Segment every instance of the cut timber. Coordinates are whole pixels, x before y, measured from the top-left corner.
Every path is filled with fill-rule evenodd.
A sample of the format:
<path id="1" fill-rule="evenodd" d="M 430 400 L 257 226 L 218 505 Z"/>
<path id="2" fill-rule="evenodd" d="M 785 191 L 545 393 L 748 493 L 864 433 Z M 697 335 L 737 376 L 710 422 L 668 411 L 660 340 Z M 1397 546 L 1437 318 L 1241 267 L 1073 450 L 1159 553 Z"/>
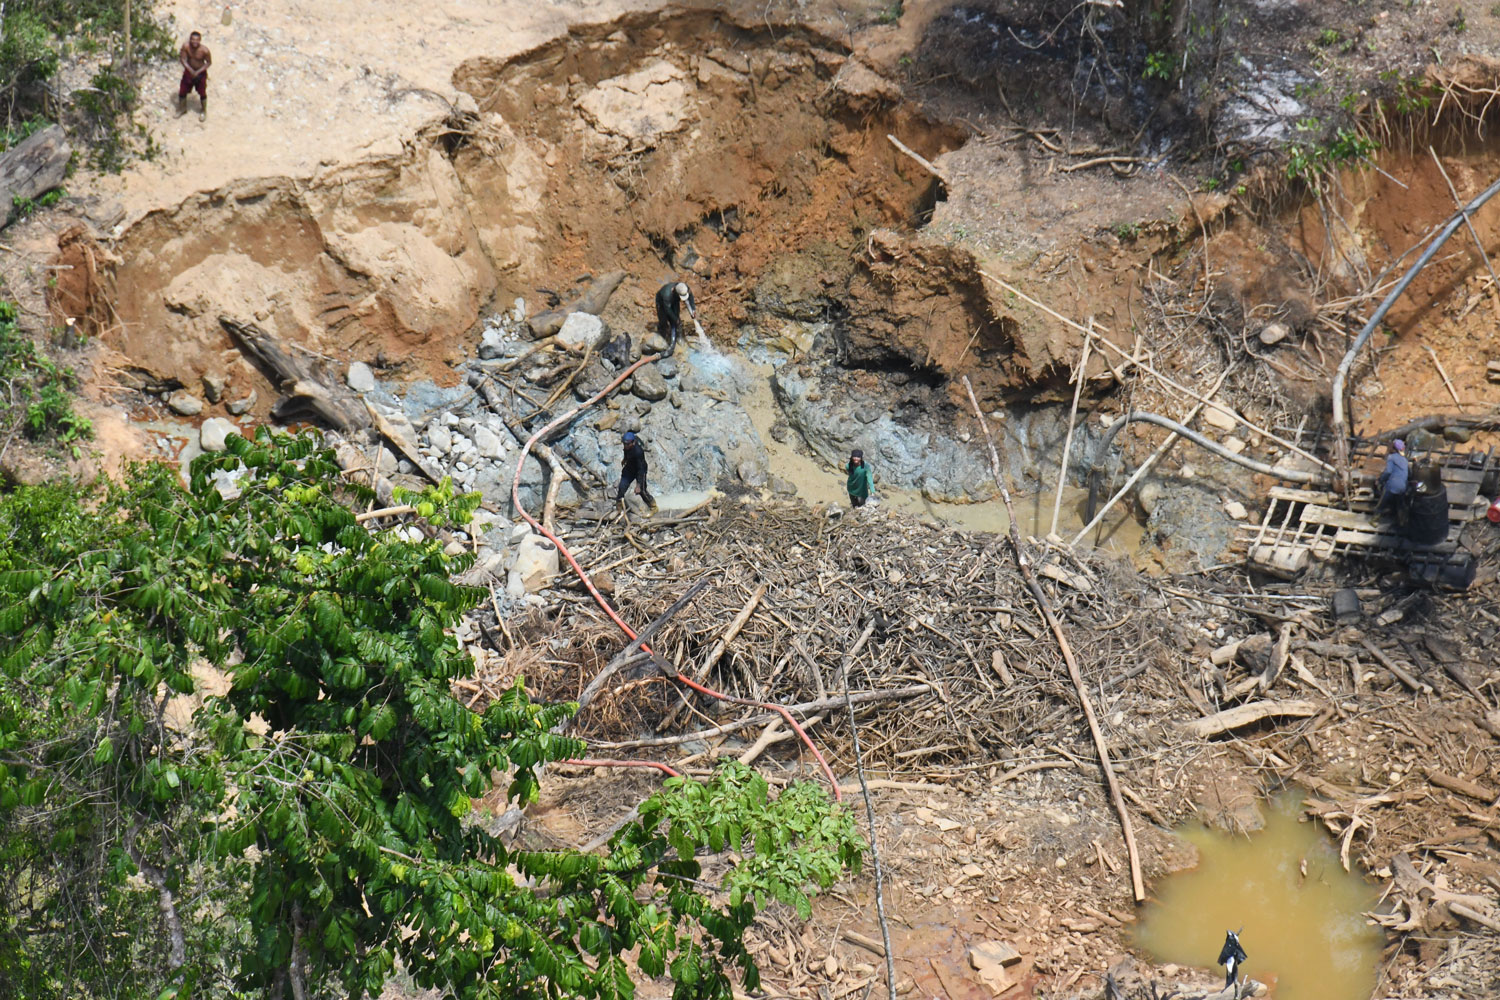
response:
<path id="1" fill-rule="evenodd" d="M 1315 715 L 1321 710 L 1317 703 L 1303 700 L 1287 700 L 1283 701 L 1264 701 L 1240 706 L 1222 711 L 1198 720 L 1183 723 L 1181 728 L 1192 735 L 1206 739 L 1254 724 L 1269 718 L 1303 718 Z"/>
<path id="2" fill-rule="evenodd" d="M 626 271 L 614 271 L 600 277 L 593 282 L 587 291 L 573 300 L 557 308 L 540 313 L 530 318 L 528 324 L 536 338 L 547 337 L 557 333 L 561 328 L 568 314 L 578 312 L 597 316 L 602 312 L 610 298 L 626 276 Z"/>
<path id="3" fill-rule="evenodd" d="M 1272 544 L 1261 544 L 1254 547 L 1250 553 L 1249 561 L 1253 567 L 1270 575 L 1289 580 L 1297 579 L 1307 568 L 1311 558 L 1310 550 L 1303 546 L 1291 547 Z"/>
<path id="4" fill-rule="evenodd" d="M 1070 571 L 1052 563 L 1046 563 L 1036 569 L 1037 575 L 1047 578 L 1083 593 L 1089 593 L 1093 591 L 1093 586 L 1088 579 L 1077 573 Z"/>
<path id="5" fill-rule="evenodd" d="M 1500 360 L 1492 360 L 1487 362 L 1487 377 L 1489 382 L 1500 382 Z"/>
<path id="6" fill-rule="evenodd" d="M 1377 522 L 1372 516 L 1355 512 L 1328 507 L 1314 506 L 1310 504 L 1302 511 L 1301 518 L 1302 523 L 1327 525 L 1340 528 L 1358 529 L 1374 531 L 1378 528 Z"/>
<path id="7" fill-rule="evenodd" d="M 277 338 L 251 323 L 243 323 L 222 315 L 219 322 L 283 395 L 272 408 L 271 417 L 280 422 L 312 416 L 339 431 L 348 433 L 369 427 L 372 421 L 360 398 L 345 387 L 342 379 L 336 378 L 309 359 L 297 356 Z"/>
<path id="8" fill-rule="evenodd" d="M 1462 778 L 1451 776 L 1435 770 L 1429 769 L 1427 773 L 1428 780 L 1433 784 L 1481 802 L 1492 803 L 1500 794 L 1488 787 Z"/>
<path id="9" fill-rule="evenodd" d="M 18 199 L 31 200 L 57 187 L 63 182 L 73 151 L 61 126 L 53 125 L 35 133 L 0 157 L 0 203 L 8 213 Z"/>

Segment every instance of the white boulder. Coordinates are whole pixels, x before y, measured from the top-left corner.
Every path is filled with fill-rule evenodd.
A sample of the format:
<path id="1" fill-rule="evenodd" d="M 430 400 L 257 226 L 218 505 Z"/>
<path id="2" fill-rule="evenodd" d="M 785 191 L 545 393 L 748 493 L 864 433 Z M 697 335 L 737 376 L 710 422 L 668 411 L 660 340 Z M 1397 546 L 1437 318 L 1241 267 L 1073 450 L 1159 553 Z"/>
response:
<path id="1" fill-rule="evenodd" d="M 524 593 L 536 593 L 549 586 L 559 573 L 560 564 L 558 548 L 551 541 L 537 534 L 527 534 L 520 542 L 511 563 L 507 590 L 512 591 L 517 583 Z"/>
<path id="2" fill-rule="evenodd" d="M 556 336 L 557 342 L 572 352 L 581 352 L 591 346 L 596 348 L 602 345 L 607 335 L 603 322 L 599 317 L 586 313 L 575 312 L 568 314 Z"/>
<path id="3" fill-rule="evenodd" d="M 221 452 L 225 450 L 227 436 L 232 433 L 238 433 L 239 429 L 237 425 L 227 419 L 219 417 L 213 417 L 204 421 L 200 428 L 199 444 L 204 452 Z"/>

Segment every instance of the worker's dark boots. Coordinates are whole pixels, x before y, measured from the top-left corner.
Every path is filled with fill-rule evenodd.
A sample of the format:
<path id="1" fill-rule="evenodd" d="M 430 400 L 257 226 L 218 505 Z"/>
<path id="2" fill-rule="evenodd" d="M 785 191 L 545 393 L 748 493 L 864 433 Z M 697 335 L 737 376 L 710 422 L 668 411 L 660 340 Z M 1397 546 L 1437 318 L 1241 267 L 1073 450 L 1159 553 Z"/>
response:
<path id="1" fill-rule="evenodd" d="M 185 95 L 180 95 L 177 99 L 176 113 L 178 117 L 185 115 L 187 108 L 187 100 Z"/>

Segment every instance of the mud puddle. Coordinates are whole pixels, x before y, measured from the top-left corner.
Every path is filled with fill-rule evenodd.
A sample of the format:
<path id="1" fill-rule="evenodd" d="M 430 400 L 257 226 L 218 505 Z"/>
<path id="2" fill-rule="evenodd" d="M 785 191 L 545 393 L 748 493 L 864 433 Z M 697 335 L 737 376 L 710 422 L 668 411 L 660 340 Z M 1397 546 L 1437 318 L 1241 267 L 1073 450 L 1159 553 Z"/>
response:
<path id="1" fill-rule="evenodd" d="M 1199 866 L 1164 879 L 1135 936 L 1135 942 L 1161 961 L 1211 968 L 1229 930 L 1237 930 L 1248 957 L 1243 973 L 1271 985 L 1278 1000 L 1368 1000 L 1374 987 L 1383 934 L 1361 915 L 1377 903 L 1378 892 L 1358 875 L 1344 871 L 1334 846 L 1315 824 L 1298 820 L 1297 796 L 1285 796 L 1268 809 L 1265 829 L 1243 837 L 1195 826 L 1179 833 L 1199 850 Z"/>
<path id="2" fill-rule="evenodd" d="M 843 472 L 795 448 L 792 438 L 778 442 L 771 429 L 782 414 L 774 399 L 770 381 L 774 368 L 771 364 L 753 365 L 746 362 L 749 389 L 740 400 L 767 450 L 770 472 L 796 485 L 798 497 L 811 504 L 849 505 Z M 878 455 L 869 456 L 876 483 L 871 503 L 959 529 L 999 533 L 1009 532 L 1010 519 L 1001 500 L 969 504 L 934 502 L 915 490 L 894 489 L 881 485 Z M 1131 558 L 1138 556 L 1144 535 L 1142 525 L 1118 506 L 1101 524 L 1092 540 L 1099 548 Z M 1022 536 L 1044 537 L 1051 529 L 1054 493 L 1048 490 L 1033 494 L 1013 497 Z M 1065 486 L 1057 533 L 1069 539 L 1084 527 L 1088 490 Z"/>

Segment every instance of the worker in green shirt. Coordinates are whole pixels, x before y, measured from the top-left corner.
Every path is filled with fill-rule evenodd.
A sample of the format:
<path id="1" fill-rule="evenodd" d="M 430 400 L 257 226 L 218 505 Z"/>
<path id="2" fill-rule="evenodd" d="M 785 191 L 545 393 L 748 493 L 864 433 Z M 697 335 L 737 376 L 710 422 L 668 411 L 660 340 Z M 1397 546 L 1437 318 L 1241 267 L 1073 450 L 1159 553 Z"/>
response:
<path id="1" fill-rule="evenodd" d="M 864 506 L 871 492 L 871 478 L 869 468 L 865 463 L 862 450 L 855 448 L 852 452 L 846 468 L 847 483 L 846 484 L 851 506 L 856 508 Z"/>

